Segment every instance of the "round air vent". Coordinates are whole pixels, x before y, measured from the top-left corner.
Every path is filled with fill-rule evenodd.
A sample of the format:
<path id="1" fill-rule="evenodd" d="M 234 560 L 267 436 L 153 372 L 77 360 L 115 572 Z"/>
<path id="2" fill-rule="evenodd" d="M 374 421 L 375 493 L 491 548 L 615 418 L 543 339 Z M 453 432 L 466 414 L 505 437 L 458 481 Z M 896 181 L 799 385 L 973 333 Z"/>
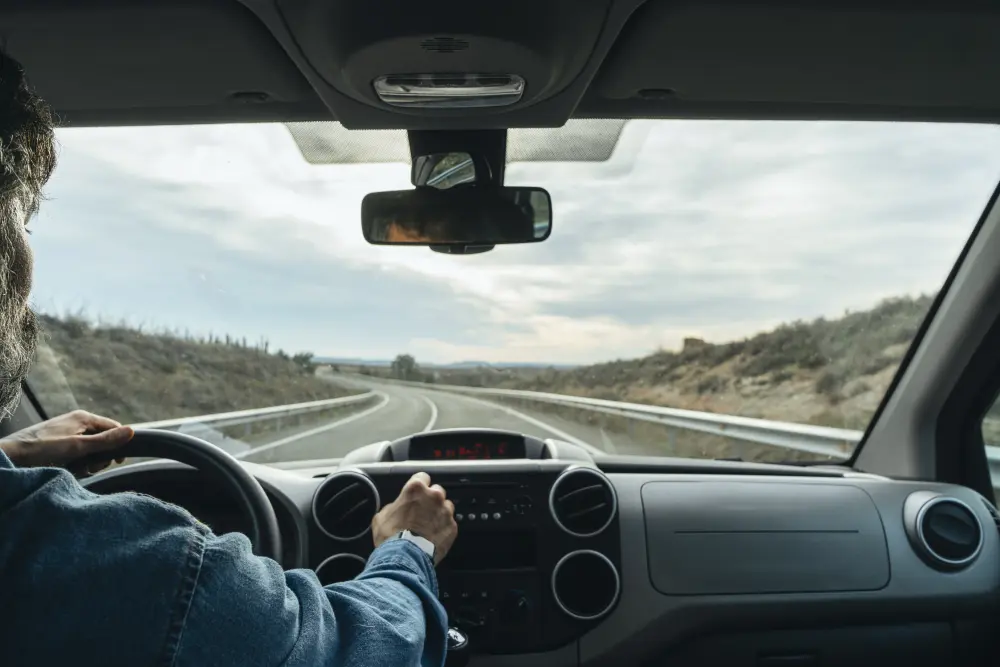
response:
<path id="1" fill-rule="evenodd" d="M 550 510 L 557 524 L 568 533 L 580 537 L 588 537 L 601 533 L 611 522 L 617 513 L 617 498 L 611 482 L 600 472 L 589 468 L 571 468 L 563 473 L 554 483 L 551 489 L 549 498 Z"/>
<path id="2" fill-rule="evenodd" d="M 365 559 L 355 554 L 336 554 L 323 561 L 316 569 L 316 573 L 322 585 L 326 586 L 332 584 L 352 580 L 364 570 L 366 563 Z"/>
<path id="3" fill-rule="evenodd" d="M 904 506 L 904 517 L 907 533 L 915 550 L 930 565 L 938 569 L 960 569 L 968 565 L 978 556 L 983 544 L 983 527 L 977 515 L 967 504 L 955 498 L 924 492 L 917 492 L 909 496 Z"/>
<path id="4" fill-rule="evenodd" d="M 345 471 L 330 475 L 318 488 L 313 498 L 312 508 L 314 519 L 321 531 L 332 538 L 339 540 L 350 540 L 360 537 L 370 530 L 370 522 L 380 507 L 380 499 L 376 487 L 368 477 L 358 472 Z"/>
<path id="5" fill-rule="evenodd" d="M 594 620 L 607 614 L 614 606 L 620 593 L 620 580 L 618 572 L 612 562 L 604 555 L 592 550 L 582 550 L 569 553 L 556 564 L 552 576 L 552 590 L 556 603 L 565 614 L 579 620 Z"/>

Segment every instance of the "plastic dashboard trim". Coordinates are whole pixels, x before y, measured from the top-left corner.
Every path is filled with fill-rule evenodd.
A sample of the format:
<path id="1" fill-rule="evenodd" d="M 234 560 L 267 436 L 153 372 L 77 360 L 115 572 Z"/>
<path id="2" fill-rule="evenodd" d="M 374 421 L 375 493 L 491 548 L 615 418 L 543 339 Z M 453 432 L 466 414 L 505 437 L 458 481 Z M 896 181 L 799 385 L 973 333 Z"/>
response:
<path id="1" fill-rule="evenodd" d="M 963 487 L 927 482 L 896 481 L 849 474 L 838 479 L 804 470 L 798 475 L 732 475 L 732 479 L 770 484 L 814 482 L 825 484 L 844 484 L 863 488 L 872 498 L 884 524 L 890 557 L 891 580 L 883 590 L 851 593 L 783 593 L 698 596 L 663 595 L 650 585 L 641 489 L 646 482 L 679 479 L 690 481 L 726 479 L 727 474 L 672 474 L 661 472 L 607 472 L 618 499 L 619 528 L 622 546 L 619 599 L 615 608 L 581 639 L 549 653 L 477 657 L 472 664 L 486 666 L 522 665 L 605 665 L 638 664 L 697 634 L 782 628 L 834 626 L 949 619 L 955 617 L 996 616 L 1000 611 L 1000 538 L 978 494 Z M 904 499 L 913 491 L 930 491 L 956 497 L 968 505 L 984 527 L 984 541 L 978 558 L 962 572 L 941 573 L 930 568 L 911 548 L 902 520 Z M 319 469 L 293 471 L 242 461 L 269 493 L 289 511 L 296 528 L 297 562 L 285 563 L 285 567 L 303 567 L 309 550 L 308 539 L 312 500 L 323 479 L 315 476 Z M 432 473 L 445 464 L 398 462 L 372 465 L 401 472 L 422 467 Z M 136 464 L 147 470 L 188 467 L 172 462 L 158 461 Z M 559 462 L 542 460 L 513 463 L 520 470 L 542 468 Z M 343 466 L 331 461 L 322 467 L 326 473 L 369 466 Z M 448 467 L 453 470 L 484 471 L 484 467 L 473 462 Z M 511 462 L 490 462 L 488 468 L 500 474 Z M 137 469 L 127 465 L 101 474 L 122 475 Z M 728 462 L 718 468 L 741 467 Z"/>

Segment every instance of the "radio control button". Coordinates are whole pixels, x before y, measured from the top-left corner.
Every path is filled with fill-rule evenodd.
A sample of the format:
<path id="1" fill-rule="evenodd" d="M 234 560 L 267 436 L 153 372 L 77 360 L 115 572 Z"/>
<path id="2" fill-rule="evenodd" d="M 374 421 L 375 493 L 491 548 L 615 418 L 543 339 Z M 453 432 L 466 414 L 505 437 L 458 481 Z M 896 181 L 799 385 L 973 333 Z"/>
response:
<path id="1" fill-rule="evenodd" d="M 456 513 L 455 515 L 455 519 L 458 523 L 464 519 L 464 515 L 461 513 Z"/>
<path id="2" fill-rule="evenodd" d="M 474 521 L 477 517 L 475 513 L 470 512 L 467 517 L 469 521 Z"/>
<path id="3" fill-rule="evenodd" d="M 506 626 L 518 626 L 527 623 L 531 618 L 531 604 L 528 598 L 524 592 L 519 590 L 510 590 L 505 594 L 499 610 L 501 623 Z"/>
<path id="4" fill-rule="evenodd" d="M 501 514 L 498 512 L 494 512 L 493 516 L 491 517 L 495 520 L 497 520 L 501 519 Z"/>
<path id="5" fill-rule="evenodd" d="M 488 520 L 489 516 L 488 513 L 484 513 L 481 513 L 480 518 L 482 520 Z"/>

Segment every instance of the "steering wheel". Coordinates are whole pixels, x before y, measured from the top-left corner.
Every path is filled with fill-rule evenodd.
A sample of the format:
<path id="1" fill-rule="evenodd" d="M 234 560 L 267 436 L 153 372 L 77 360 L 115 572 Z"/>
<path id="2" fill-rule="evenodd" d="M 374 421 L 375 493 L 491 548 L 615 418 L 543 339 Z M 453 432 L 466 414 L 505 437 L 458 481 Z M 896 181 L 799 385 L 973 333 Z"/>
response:
<path id="1" fill-rule="evenodd" d="M 249 519 L 250 525 L 249 537 L 255 554 L 281 562 L 281 538 L 274 509 L 258 481 L 240 465 L 234 457 L 213 444 L 189 435 L 170 431 L 151 429 L 136 429 L 133 439 L 122 448 L 85 457 L 81 462 L 109 461 L 114 458 L 126 457 L 170 459 L 193 467 L 224 487 L 237 502 L 242 513 Z M 100 483 L 100 475 L 84 481 L 84 486 Z"/>

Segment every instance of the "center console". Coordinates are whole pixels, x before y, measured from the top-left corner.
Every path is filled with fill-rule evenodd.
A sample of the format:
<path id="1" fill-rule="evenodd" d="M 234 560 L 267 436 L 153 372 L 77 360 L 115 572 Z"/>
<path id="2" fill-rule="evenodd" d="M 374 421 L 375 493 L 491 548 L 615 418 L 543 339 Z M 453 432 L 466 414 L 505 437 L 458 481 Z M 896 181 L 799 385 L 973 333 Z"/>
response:
<path id="1" fill-rule="evenodd" d="M 613 484 L 591 464 L 546 458 L 544 444 L 517 434 L 446 432 L 416 436 L 419 462 L 394 458 L 410 451 L 411 443 L 394 443 L 381 450 L 380 460 L 341 469 L 327 477 L 317 490 L 312 505 L 317 532 L 310 541 L 310 560 L 324 584 L 349 579 L 361 571 L 372 547 L 369 523 L 382 504 L 395 498 L 413 472 L 428 471 L 434 483 L 442 485 L 453 502 L 460 532 L 450 552 L 438 567 L 439 595 L 453 625 L 466 632 L 475 653 L 531 653 L 559 647 L 577 639 L 614 608 L 620 595 L 621 562 L 617 499 Z M 516 458 L 502 455 L 506 452 L 521 455 Z"/>

